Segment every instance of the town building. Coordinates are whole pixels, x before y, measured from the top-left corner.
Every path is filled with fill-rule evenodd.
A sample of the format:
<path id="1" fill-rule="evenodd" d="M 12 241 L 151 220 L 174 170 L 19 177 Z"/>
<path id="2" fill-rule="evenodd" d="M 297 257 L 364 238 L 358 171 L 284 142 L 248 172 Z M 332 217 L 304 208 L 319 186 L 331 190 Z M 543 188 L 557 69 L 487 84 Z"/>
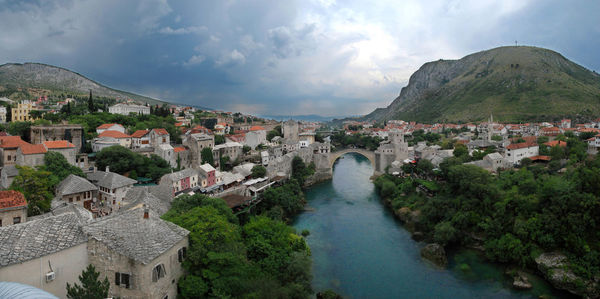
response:
<path id="1" fill-rule="evenodd" d="M 132 140 L 131 143 L 131 147 L 134 149 L 151 147 L 150 142 L 150 130 L 136 130 L 131 136 Z"/>
<path id="2" fill-rule="evenodd" d="M 98 199 L 101 204 L 106 204 L 112 207 L 117 207 L 122 204 L 122 201 L 128 191 L 137 181 L 118 174 L 116 173 L 110 172 L 108 165 L 105 172 L 96 170 L 87 174 L 88 180 L 98 187 L 99 191 Z"/>
<path id="3" fill-rule="evenodd" d="M 21 224 L 4 227 L 0 227 L 0 281 L 18 282 L 39 288 L 61 298 L 66 298 L 66 283 L 79 282 L 78 277 L 88 265 L 87 237 L 81 228 L 78 216 L 73 213 L 66 213 L 58 215 L 28 221 Z"/>
<path id="4" fill-rule="evenodd" d="M 252 126 L 249 131 L 245 134 L 245 144 L 253 149 L 254 149 L 260 144 L 264 144 L 267 142 L 266 135 L 266 131 L 264 127 L 260 126 Z"/>
<path id="5" fill-rule="evenodd" d="M 55 200 L 64 203 L 71 203 L 83 206 L 86 210 L 92 211 L 97 200 L 98 192 L 99 188 L 84 178 L 71 174 L 61 181 L 57 187 Z"/>
<path id="6" fill-rule="evenodd" d="M 108 130 L 103 132 L 96 137 L 92 142 L 92 152 L 98 152 L 105 148 L 116 145 L 122 146 L 126 148 L 130 148 L 132 143 L 132 137 L 126 134 L 119 131 L 112 131 Z"/>
<path id="7" fill-rule="evenodd" d="M 0 106 L 0 123 L 6 123 L 7 121 L 7 110 L 5 106 Z"/>
<path id="8" fill-rule="evenodd" d="M 216 183 L 216 177 L 215 168 L 211 165 L 207 163 L 202 165 L 199 168 L 199 174 L 198 172 L 199 178 L 200 186 L 206 189 L 211 187 L 215 185 Z"/>
<path id="9" fill-rule="evenodd" d="M 70 142 L 75 145 L 77 152 L 80 152 L 83 145 L 84 134 L 83 127 L 77 124 L 57 124 L 53 125 L 40 125 L 30 127 L 31 144 L 40 144 L 46 141 L 66 140 Z"/>
<path id="10" fill-rule="evenodd" d="M 9 188 L 13 181 L 16 176 L 18 175 L 19 171 L 14 164 L 13 165 L 9 165 L 3 166 L 0 170 L 0 188 L 6 189 Z"/>
<path id="11" fill-rule="evenodd" d="M 109 296 L 125 298 L 177 298 L 177 282 L 184 273 L 182 262 L 187 258 L 188 238 L 188 231 L 172 223 L 162 220 L 154 211 L 147 208 L 140 207 L 112 216 L 101 218 L 97 221 L 82 227 L 89 236 L 88 247 L 88 254 L 89 262 L 94 265 L 100 273 L 100 278 L 108 277 L 110 283 Z"/>
<path id="12" fill-rule="evenodd" d="M 229 157 L 229 161 L 233 162 L 237 160 L 242 156 L 243 152 L 243 148 L 242 144 L 235 142 L 228 142 L 214 146 L 213 151 L 212 149 L 213 155 L 213 159 L 216 167 L 221 167 L 220 162 L 221 157 Z"/>
<path id="13" fill-rule="evenodd" d="M 163 159 L 168 162 L 171 167 L 177 167 L 176 162 L 174 150 L 174 147 L 167 143 L 168 144 L 159 144 L 155 149 L 155 153 Z"/>
<path id="14" fill-rule="evenodd" d="M 388 131 L 388 141 L 383 141 L 375 152 L 375 171 L 382 173 L 384 173 L 387 167 L 391 165 L 395 160 L 401 162 L 407 159 L 409 155 L 408 150 L 408 144 L 404 140 L 404 135 L 402 131 L 395 129 Z"/>
<path id="15" fill-rule="evenodd" d="M 150 144 L 153 148 L 157 148 L 159 145 L 164 144 L 170 144 L 170 136 L 166 129 L 162 128 L 155 128 L 150 131 L 149 136 L 150 140 Z"/>
<path id="16" fill-rule="evenodd" d="M 17 150 L 17 159 L 16 164 L 22 166 L 27 166 L 32 167 L 44 165 L 44 161 L 45 153 L 47 153 L 47 150 L 43 144 L 25 144 L 20 146 Z"/>
<path id="17" fill-rule="evenodd" d="M 100 134 L 104 132 L 105 131 L 118 131 L 122 133 L 125 133 L 125 127 L 119 124 L 113 123 L 111 124 L 103 124 L 97 127 L 96 130 L 97 134 Z"/>
<path id="18" fill-rule="evenodd" d="M 64 156 L 68 163 L 72 165 L 76 165 L 77 153 L 77 149 L 76 151 L 75 145 L 65 140 L 57 140 L 55 141 L 47 141 L 43 142 L 43 146 L 47 149 L 47 151 L 53 152 L 57 152 Z"/>
<path id="19" fill-rule="evenodd" d="M 6 191 L 0 191 L 0 227 L 23 223 L 27 221 L 27 202 L 24 196 L 21 192 L 12 190 L 8 190 Z"/>
<path id="20" fill-rule="evenodd" d="M 282 123 L 282 129 L 283 137 L 286 139 L 294 141 L 299 141 L 299 127 L 298 122 L 291 119 L 287 121 Z"/>
<path id="21" fill-rule="evenodd" d="M 167 184 L 165 185 L 171 186 L 174 195 L 199 187 L 198 172 L 197 170 L 190 168 L 164 175 L 160 180 L 160 185 Z"/>
<path id="22" fill-rule="evenodd" d="M 522 159 L 531 157 L 539 155 L 539 147 L 537 143 L 529 142 L 523 142 L 521 143 L 512 143 L 506 147 L 505 157 L 508 161 L 514 165 L 519 164 Z"/>
<path id="23" fill-rule="evenodd" d="M 22 140 L 20 136 L 0 136 L 0 162 L 2 166 L 15 165 L 17 161 L 17 151 L 21 145 L 27 145 L 28 143 Z"/>
<path id="24" fill-rule="evenodd" d="M 25 102 L 21 103 L 18 103 L 16 108 L 11 108 L 11 120 L 12 122 L 19 121 L 30 121 L 34 120 L 30 115 L 30 111 L 34 110 L 33 105 L 29 102 Z"/>
<path id="25" fill-rule="evenodd" d="M 472 164 L 487 170 L 491 172 L 496 172 L 500 169 L 506 169 L 512 167 L 513 163 L 504 158 L 501 154 L 497 153 L 491 153 L 487 155 L 481 160 L 465 163 L 468 164 Z"/>
<path id="26" fill-rule="evenodd" d="M 107 112 L 114 114 L 128 115 L 131 113 L 147 115 L 150 114 L 150 107 L 141 105 L 131 104 L 119 103 L 109 107 L 109 111 Z"/>

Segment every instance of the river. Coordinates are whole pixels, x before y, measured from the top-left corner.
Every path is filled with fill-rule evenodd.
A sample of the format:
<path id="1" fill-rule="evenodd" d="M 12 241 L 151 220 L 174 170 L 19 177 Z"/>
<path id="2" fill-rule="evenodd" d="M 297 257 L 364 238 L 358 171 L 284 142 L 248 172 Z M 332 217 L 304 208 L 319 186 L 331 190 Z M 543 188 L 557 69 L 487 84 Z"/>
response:
<path id="1" fill-rule="evenodd" d="M 536 298 L 542 294 L 552 298 L 563 298 L 566 294 L 555 290 L 541 279 L 534 279 L 534 289 L 526 291 L 517 291 L 510 288 L 510 282 L 503 273 L 503 267 L 486 262 L 476 253 L 468 250 L 449 255 L 449 265 L 447 269 L 438 269 L 420 258 L 419 250 L 424 244 L 412 240 L 409 234 L 383 204 L 369 179 L 372 174 L 373 169 L 368 159 L 358 154 L 346 154 L 334 164 L 333 179 L 306 189 L 307 206 L 311 209 L 298 215 L 294 222 L 294 227 L 299 231 L 306 229 L 310 231 L 307 241 L 311 248 L 313 260 L 313 287 L 315 291 L 331 289 L 347 298 Z"/>

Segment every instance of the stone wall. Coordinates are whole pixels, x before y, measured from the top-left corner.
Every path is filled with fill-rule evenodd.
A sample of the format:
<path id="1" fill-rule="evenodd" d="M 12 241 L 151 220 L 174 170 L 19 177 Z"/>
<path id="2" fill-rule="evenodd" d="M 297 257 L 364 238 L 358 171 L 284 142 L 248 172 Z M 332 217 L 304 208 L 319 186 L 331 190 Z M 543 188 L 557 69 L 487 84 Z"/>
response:
<path id="1" fill-rule="evenodd" d="M 83 127 L 80 125 L 50 125 L 48 126 L 33 126 L 30 128 L 31 144 L 39 144 L 47 141 L 62 140 L 66 140 L 74 144 L 78 153 L 81 149 L 84 141 L 83 132 Z"/>
<path id="2" fill-rule="evenodd" d="M 184 238 L 169 250 L 147 264 L 143 264 L 110 250 L 107 246 L 100 242 L 92 238 L 89 242 L 89 262 L 95 266 L 97 271 L 100 272 L 100 279 L 107 277 L 110 282 L 110 288 L 109 295 L 113 297 L 130 298 L 163 298 L 167 296 L 171 298 L 177 298 L 177 282 L 183 273 L 183 269 L 178 260 L 178 250 L 183 247 L 189 247 L 187 238 Z M 129 289 L 122 285 L 118 286 L 115 283 L 115 272 L 130 274 L 130 287 Z M 165 266 L 166 276 L 160 279 L 156 282 L 152 282 L 152 272 L 154 267 L 161 263 Z"/>
<path id="3" fill-rule="evenodd" d="M 20 223 L 23 223 L 27 221 L 27 209 L 26 207 L 24 208 L 15 209 L 11 210 L 8 210 L 0 212 L 0 218 L 1 226 L 5 227 L 3 226 L 13 225 L 13 219 L 16 217 L 21 217 Z"/>

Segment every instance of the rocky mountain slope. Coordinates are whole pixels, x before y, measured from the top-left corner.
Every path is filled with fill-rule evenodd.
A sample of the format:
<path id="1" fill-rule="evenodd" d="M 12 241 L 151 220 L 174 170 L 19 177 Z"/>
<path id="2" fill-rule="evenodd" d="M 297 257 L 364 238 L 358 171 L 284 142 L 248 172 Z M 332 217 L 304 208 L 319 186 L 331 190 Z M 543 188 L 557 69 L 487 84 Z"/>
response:
<path id="1" fill-rule="evenodd" d="M 9 63 L 0 66 L 0 90 L 3 94 L 8 95 L 12 92 L 16 92 L 30 96 L 35 96 L 47 93 L 63 93 L 87 95 L 91 89 L 94 95 L 112 98 L 130 98 L 135 100 L 152 104 L 162 104 L 162 101 L 148 97 L 114 89 L 105 86 L 87 78 L 75 72 L 63 68 L 37 63 L 27 63 L 21 64 Z"/>
<path id="2" fill-rule="evenodd" d="M 426 63 L 410 77 L 408 85 L 402 89 L 399 96 L 386 108 L 379 108 L 362 119 L 375 120 L 399 119 L 424 122 L 461 121 L 477 121 L 487 119 L 491 113 L 501 121 L 522 121 L 560 118 L 566 116 L 575 118 L 597 117 L 600 113 L 600 75 L 568 60 L 559 53 L 543 48 L 519 46 L 497 48 L 472 54 L 458 60 L 442 60 Z"/>

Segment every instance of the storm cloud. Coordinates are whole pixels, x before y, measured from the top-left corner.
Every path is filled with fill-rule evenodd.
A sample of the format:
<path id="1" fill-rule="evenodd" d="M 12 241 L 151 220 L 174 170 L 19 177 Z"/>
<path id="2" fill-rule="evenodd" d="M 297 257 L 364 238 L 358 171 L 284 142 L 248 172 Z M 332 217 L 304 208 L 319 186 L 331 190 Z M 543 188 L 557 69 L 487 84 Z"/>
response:
<path id="1" fill-rule="evenodd" d="M 364 114 L 390 103 L 405 85 L 410 75 L 426 62 L 439 59 L 457 59 L 474 52 L 515 43 L 549 48 L 592 70 L 600 70 L 600 57 L 596 54 L 600 44 L 600 25 L 596 14 L 600 9 L 600 1 L 545 1 L 539 0 L 467 1 L 337 1 L 333 0 L 293 1 L 169 1 L 165 0 L 31 1 L 0 0 L 0 62 L 40 62 L 69 68 L 114 88 L 127 90 L 173 102 L 259 114 L 299 114 L 346 115 Z"/>

